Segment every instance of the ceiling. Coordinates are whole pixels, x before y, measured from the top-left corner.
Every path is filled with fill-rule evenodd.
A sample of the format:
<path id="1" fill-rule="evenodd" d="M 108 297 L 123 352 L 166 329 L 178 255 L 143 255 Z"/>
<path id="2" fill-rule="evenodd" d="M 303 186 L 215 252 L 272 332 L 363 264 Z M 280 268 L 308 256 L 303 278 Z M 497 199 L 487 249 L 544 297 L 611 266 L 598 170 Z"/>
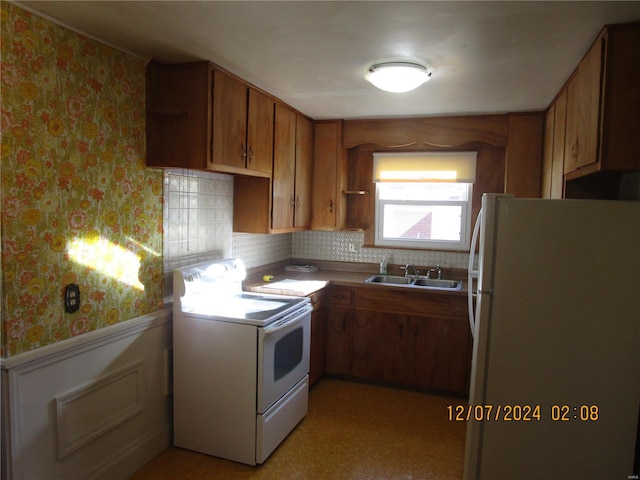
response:
<path id="1" fill-rule="evenodd" d="M 640 1 L 569 2 L 563 1 L 468 2 L 462 1 L 257 1 L 21 1 L 16 4 L 115 47 L 140 56 L 170 63 L 198 60 L 209 60 L 276 96 L 314 119 L 452 115 L 544 110 L 567 79 L 604 24 L 640 21 Z M 363 79 L 367 68 L 375 62 L 407 58 L 425 61 L 433 71 L 432 79 L 411 93 L 395 94 L 380 91 Z"/>

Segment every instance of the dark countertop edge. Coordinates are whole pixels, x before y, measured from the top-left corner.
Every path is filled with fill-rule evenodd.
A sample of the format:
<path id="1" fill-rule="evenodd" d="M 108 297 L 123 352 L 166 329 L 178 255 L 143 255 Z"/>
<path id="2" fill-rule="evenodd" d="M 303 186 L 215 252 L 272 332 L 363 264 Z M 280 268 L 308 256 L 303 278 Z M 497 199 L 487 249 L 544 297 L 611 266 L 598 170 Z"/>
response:
<path id="1" fill-rule="evenodd" d="M 300 259 L 294 258 L 248 269 L 246 278 L 242 287 L 247 291 L 254 291 L 262 293 L 270 293 L 267 288 L 261 288 L 268 283 L 261 278 L 265 275 L 274 275 L 272 282 L 288 279 L 301 280 L 316 280 L 325 281 L 329 284 L 351 287 L 382 288 L 400 291 L 422 291 L 426 293 L 462 296 L 467 296 L 468 285 L 467 270 L 462 269 L 444 268 L 444 277 L 453 280 L 462 280 L 463 284 L 461 290 L 444 290 L 428 288 L 385 285 L 365 283 L 366 279 L 378 273 L 380 265 L 369 263 L 358 263 Z M 310 264 L 318 266 L 318 271 L 308 272 L 286 271 L 285 267 L 290 264 Z M 389 264 L 389 275 L 404 275 L 401 265 Z M 300 292 L 279 290 L 271 293 L 294 295 L 301 295 Z M 420 271 L 421 266 L 417 266 Z M 427 267 L 422 266 L 422 270 Z"/>

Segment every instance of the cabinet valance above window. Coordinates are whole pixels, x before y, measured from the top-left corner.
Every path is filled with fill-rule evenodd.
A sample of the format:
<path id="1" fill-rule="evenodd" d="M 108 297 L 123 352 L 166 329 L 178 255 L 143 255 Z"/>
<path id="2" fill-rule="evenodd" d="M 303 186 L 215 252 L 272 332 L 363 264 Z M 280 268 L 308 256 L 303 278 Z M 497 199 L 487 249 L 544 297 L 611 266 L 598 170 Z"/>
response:
<path id="1" fill-rule="evenodd" d="M 477 152 L 468 152 L 413 152 L 391 153 L 373 153 L 374 162 L 373 177 L 373 182 L 442 182 L 475 183 Z"/>

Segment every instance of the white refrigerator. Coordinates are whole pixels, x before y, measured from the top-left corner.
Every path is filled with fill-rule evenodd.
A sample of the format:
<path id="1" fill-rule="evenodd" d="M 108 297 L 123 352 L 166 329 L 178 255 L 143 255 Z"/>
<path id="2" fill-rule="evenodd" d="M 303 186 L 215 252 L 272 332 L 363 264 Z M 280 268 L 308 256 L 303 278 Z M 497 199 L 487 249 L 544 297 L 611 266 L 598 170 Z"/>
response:
<path id="1" fill-rule="evenodd" d="M 464 480 L 541 479 L 637 479 L 639 458 L 640 370 L 640 202 L 581 200 L 518 199 L 507 195 L 484 194 L 482 201 L 477 264 L 477 294 L 472 328 L 474 339 L 469 405 L 459 405 L 455 420 L 467 422 Z"/>

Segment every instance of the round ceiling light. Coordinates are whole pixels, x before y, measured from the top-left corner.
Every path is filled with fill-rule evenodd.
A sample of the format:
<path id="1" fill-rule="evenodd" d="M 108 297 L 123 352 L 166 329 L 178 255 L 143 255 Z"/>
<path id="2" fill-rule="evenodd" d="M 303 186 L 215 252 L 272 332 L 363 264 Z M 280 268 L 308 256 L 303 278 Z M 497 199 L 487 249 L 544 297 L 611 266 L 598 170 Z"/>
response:
<path id="1" fill-rule="evenodd" d="M 398 93 L 410 91 L 416 88 L 430 79 L 432 72 L 428 70 L 425 66 L 415 63 L 407 62 L 390 62 L 373 65 L 369 69 L 364 78 L 378 88 L 390 92 Z"/>

